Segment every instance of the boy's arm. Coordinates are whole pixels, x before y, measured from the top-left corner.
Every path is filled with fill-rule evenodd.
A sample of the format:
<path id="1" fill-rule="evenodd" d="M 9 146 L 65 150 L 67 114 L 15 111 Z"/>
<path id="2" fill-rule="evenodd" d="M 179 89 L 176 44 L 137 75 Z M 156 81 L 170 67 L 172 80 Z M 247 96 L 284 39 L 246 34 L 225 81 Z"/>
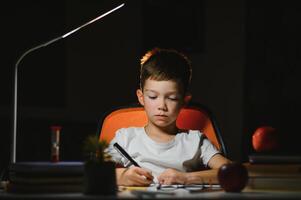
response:
<path id="1" fill-rule="evenodd" d="M 168 169 L 163 172 L 158 178 L 159 182 L 162 184 L 188 184 L 186 185 L 192 184 L 213 183 L 218 183 L 217 176 L 218 169 L 224 164 L 228 163 L 232 162 L 231 161 L 219 154 L 216 154 L 209 160 L 208 165 L 211 169 L 202 171 L 190 172 L 181 172 L 174 169 Z"/>
<path id="2" fill-rule="evenodd" d="M 121 178 L 123 174 L 124 172 L 125 174 L 125 171 L 129 168 L 116 168 L 116 177 L 117 185 L 125 185 L 121 182 L 123 182 Z"/>
<path id="3" fill-rule="evenodd" d="M 211 169 L 207 170 L 194 172 L 188 173 L 187 172 L 185 176 L 186 181 L 185 184 L 189 184 L 206 183 L 218 183 L 217 176 L 218 169 L 223 165 L 231 162 L 231 161 L 220 154 L 216 154 L 209 160 L 208 165 Z"/>
<path id="4" fill-rule="evenodd" d="M 212 169 L 200 171 L 192 172 L 181 172 L 174 169 L 169 168 L 164 171 L 158 178 L 159 183 L 162 184 L 166 185 L 175 184 L 181 184 L 185 185 L 194 184 L 213 183 L 218 183 L 217 176 L 218 169 Z"/>
<path id="5" fill-rule="evenodd" d="M 138 167 L 132 167 L 128 168 L 116 168 L 116 175 L 117 185 L 128 186 L 147 186 L 151 184 L 153 179 L 153 177 L 150 172 L 142 168 Z"/>
<path id="6" fill-rule="evenodd" d="M 213 157 L 209 160 L 207 165 L 212 169 L 216 169 L 220 168 L 223 164 L 226 164 L 232 162 L 220 154 L 214 154 L 216 155 L 212 156 Z"/>

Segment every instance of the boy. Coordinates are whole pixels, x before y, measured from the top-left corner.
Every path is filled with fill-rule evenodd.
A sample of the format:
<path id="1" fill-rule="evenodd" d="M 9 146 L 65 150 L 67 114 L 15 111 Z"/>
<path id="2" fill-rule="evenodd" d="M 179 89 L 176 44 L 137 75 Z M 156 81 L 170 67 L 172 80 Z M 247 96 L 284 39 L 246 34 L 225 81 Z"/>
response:
<path id="1" fill-rule="evenodd" d="M 117 185 L 147 185 L 157 181 L 161 184 L 190 184 L 201 183 L 205 176 L 217 174 L 212 170 L 187 172 L 187 163 L 192 162 L 197 165 L 203 165 L 213 169 L 217 169 L 222 165 L 230 161 L 222 156 L 218 150 L 212 145 L 208 139 L 202 139 L 204 135 L 197 130 L 179 130 L 176 125 L 176 120 L 181 108 L 189 101 L 190 97 L 187 90 L 191 79 L 191 67 L 190 62 L 185 56 L 174 50 L 168 49 L 161 49 L 155 48 L 145 54 L 141 60 L 140 81 L 140 89 L 137 90 L 137 96 L 140 104 L 144 106 L 148 119 L 148 124 L 144 127 L 137 127 L 123 128 L 118 130 L 108 149 L 109 153 L 115 162 L 120 163 L 127 167 L 127 161 L 113 148 L 113 144 L 116 142 L 125 149 L 136 162 L 138 162 L 141 168 L 133 166 L 126 168 L 116 168 Z"/>

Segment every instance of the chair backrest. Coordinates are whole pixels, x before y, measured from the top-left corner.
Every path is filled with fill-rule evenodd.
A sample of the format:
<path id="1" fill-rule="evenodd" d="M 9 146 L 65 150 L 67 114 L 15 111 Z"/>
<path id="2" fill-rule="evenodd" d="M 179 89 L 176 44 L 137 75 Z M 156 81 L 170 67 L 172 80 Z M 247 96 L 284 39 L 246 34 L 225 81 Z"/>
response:
<path id="1" fill-rule="evenodd" d="M 176 122 L 179 129 L 199 130 L 204 133 L 211 142 L 226 156 L 226 148 L 219 129 L 215 119 L 210 111 L 203 105 L 198 104 L 194 103 L 188 105 L 181 110 Z M 100 140 L 107 140 L 109 143 L 113 138 L 117 130 L 121 128 L 125 128 L 133 126 L 140 127 L 144 127 L 147 123 L 147 117 L 143 107 L 137 104 L 137 105 L 130 106 L 118 108 L 106 113 L 99 123 L 98 131 Z"/>

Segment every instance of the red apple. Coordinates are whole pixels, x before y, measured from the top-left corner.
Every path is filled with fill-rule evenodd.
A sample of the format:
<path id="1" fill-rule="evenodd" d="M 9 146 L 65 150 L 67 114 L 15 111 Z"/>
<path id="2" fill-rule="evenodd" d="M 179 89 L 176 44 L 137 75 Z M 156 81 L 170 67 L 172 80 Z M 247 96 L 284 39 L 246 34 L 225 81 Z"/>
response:
<path id="1" fill-rule="evenodd" d="M 227 192 L 239 192 L 244 189 L 248 181 L 248 172 L 245 166 L 240 163 L 236 162 L 232 162 L 232 163 L 225 164 L 220 167 L 218 171 L 218 179 L 219 183 L 223 189 Z"/>
<path id="2" fill-rule="evenodd" d="M 279 134 L 276 129 L 270 126 L 261 126 L 256 129 L 252 136 L 252 144 L 255 151 L 260 152 L 269 152 L 278 149 L 279 145 Z"/>

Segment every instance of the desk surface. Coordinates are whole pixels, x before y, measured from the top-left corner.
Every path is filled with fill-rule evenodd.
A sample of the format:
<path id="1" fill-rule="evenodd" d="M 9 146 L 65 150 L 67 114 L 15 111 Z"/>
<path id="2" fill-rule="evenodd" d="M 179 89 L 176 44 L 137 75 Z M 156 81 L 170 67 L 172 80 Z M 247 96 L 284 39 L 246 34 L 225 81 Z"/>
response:
<path id="1" fill-rule="evenodd" d="M 184 192 L 180 192 L 176 195 L 169 195 L 163 194 L 165 195 L 160 194 L 156 195 L 148 194 L 143 193 L 143 191 L 138 192 L 138 195 L 135 195 L 130 191 L 119 192 L 117 196 L 95 196 L 85 195 L 81 193 L 52 194 L 13 194 L 7 193 L 2 190 L 0 192 L 0 199 L 3 200 L 24 199 L 26 200 L 33 199 L 38 200 L 36 199 L 47 200 L 69 200 L 73 199 L 78 200 L 110 199 L 139 199 L 143 198 L 152 199 L 166 199 L 164 200 L 171 199 L 301 199 L 301 191 L 259 191 L 245 190 L 240 193 L 229 193 L 222 191 L 215 191 L 192 193 L 189 194 Z"/>

